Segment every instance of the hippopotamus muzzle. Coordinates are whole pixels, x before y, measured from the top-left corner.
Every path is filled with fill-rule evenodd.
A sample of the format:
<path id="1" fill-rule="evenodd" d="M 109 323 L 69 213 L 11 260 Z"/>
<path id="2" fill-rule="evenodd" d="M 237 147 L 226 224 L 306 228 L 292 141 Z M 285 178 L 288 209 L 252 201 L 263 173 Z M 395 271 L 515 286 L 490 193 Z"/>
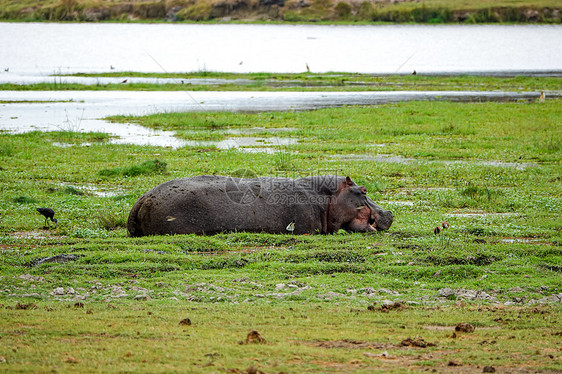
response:
<path id="1" fill-rule="evenodd" d="M 369 224 L 373 227 L 378 231 L 384 230 L 388 230 L 392 224 L 394 217 L 392 211 L 385 210 L 380 207 L 376 204 L 367 196 L 366 201 L 367 206 L 371 212 L 369 220 Z"/>

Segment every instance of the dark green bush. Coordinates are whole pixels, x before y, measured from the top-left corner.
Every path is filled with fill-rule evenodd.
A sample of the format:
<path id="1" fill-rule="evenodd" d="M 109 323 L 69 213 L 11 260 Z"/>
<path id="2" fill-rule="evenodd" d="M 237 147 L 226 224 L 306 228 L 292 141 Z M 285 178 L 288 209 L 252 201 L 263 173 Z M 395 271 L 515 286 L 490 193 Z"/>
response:
<path id="1" fill-rule="evenodd" d="M 192 5 L 182 9 L 177 13 L 177 17 L 181 20 L 202 21 L 211 19 L 212 8 L 212 4 L 207 2 L 197 2 Z"/>
<path id="2" fill-rule="evenodd" d="M 420 8 L 416 8 L 411 11 L 411 16 L 415 22 L 426 23 L 442 23 L 451 22 L 453 19 L 453 14 L 451 10 L 444 8 L 426 8 L 424 5 Z"/>
<path id="3" fill-rule="evenodd" d="M 64 188 L 63 192 L 66 194 L 81 196 L 86 194 L 84 192 L 72 186 L 68 186 Z"/>
<path id="4" fill-rule="evenodd" d="M 345 2 L 339 1 L 336 6 L 334 10 L 336 19 L 341 20 L 347 20 L 351 17 L 351 13 L 352 9 L 350 4 Z"/>
<path id="5" fill-rule="evenodd" d="M 361 20 L 367 20 L 372 19 L 374 10 L 374 7 L 372 3 L 368 1 L 363 1 L 360 5 L 358 10 L 357 13 L 357 18 Z"/>
<path id="6" fill-rule="evenodd" d="M 103 212 L 98 212 L 98 223 L 100 227 L 110 231 L 115 230 L 119 228 L 126 228 L 127 222 L 127 214 L 119 214 Z"/>
<path id="7" fill-rule="evenodd" d="M 32 204 L 37 202 L 36 200 L 27 196 L 20 196 L 13 198 L 13 202 L 20 204 Z"/>

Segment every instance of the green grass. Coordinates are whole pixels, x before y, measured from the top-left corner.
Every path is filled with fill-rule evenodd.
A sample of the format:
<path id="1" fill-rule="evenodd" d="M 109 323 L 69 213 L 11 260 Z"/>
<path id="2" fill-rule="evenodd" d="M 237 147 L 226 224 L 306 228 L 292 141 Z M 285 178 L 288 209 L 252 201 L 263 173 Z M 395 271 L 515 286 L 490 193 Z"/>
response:
<path id="1" fill-rule="evenodd" d="M 294 136 L 302 140 L 284 148 L 299 153 L 290 155 L 296 163 L 306 155 L 318 153 L 335 156 L 339 154 L 366 155 L 389 154 L 400 155 L 406 158 L 419 158 L 427 161 L 446 162 L 477 160 L 491 160 L 507 163 L 558 161 L 562 132 L 558 124 L 561 112 L 557 107 L 560 101 L 554 100 L 545 103 L 484 103 L 461 104 L 446 102 L 411 102 L 372 107 L 356 107 L 324 109 L 312 112 L 291 112 L 244 114 L 236 113 L 173 113 L 157 114 L 136 119 L 142 126 L 177 131 L 188 139 L 193 132 L 198 138 L 203 129 L 218 137 L 228 136 L 222 130 L 226 128 L 247 129 L 260 126 L 290 129 L 282 136 Z M 136 120 L 133 118 L 124 116 L 113 119 L 125 122 Z M 328 158 L 319 163 L 323 167 L 334 164 Z M 435 169 L 432 164 L 428 163 L 417 168 Z M 537 108 L 545 109 L 544 113 L 537 117 Z M 297 167 L 309 168 L 305 161 Z M 369 163 L 359 160 L 355 164 Z M 467 174 L 471 166 L 466 164 Z M 476 168 L 473 172 L 480 173 Z M 457 175 L 449 177 L 455 179 Z"/>
<path id="2" fill-rule="evenodd" d="M 82 307 L 75 307 L 73 302 L 41 305 L 38 309 L 20 310 L 3 310 L 3 346 L 15 347 L 4 354 L 4 367 L 10 371 L 41 372 L 55 370 L 61 372 L 188 372 L 199 373 L 224 372 L 250 372 L 250 367 L 266 372 L 292 372 L 311 373 L 320 372 L 389 373 L 429 370 L 446 371 L 452 361 L 471 372 L 481 372 L 484 366 L 493 366 L 500 370 L 512 369 L 555 371 L 560 368 L 557 348 L 556 310 L 549 308 L 507 310 L 493 307 L 463 308 L 447 307 L 430 310 L 414 306 L 400 311 L 383 312 L 351 309 L 331 303 L 308 305 L 292 302 L 282 306 L 243 304 L 236 305 L 216 304 L 211 307 L 175 302 L 164 304 L 151 301 L 128 304 L 117 301 L 110 304 L 86 304 Z M 418 337 L 437 346 L 429 348 L 400 347 L 402 340 Z M 455 327 L 459 322 L 469 322 L 477 328 L 473 333 L 456 333 L 457 337 L 452 338 Z M 261 344 L 242 344 L 251 330 L 257 330 L 266 341 Z M 179 325 L 184 318 L 189 318 L 191 325 Z M 389 358 L 376 357 L 386 351 Z"/>
<path id="3" fill-rule="evenodd" d="M 151 161 L 146 161 L 138 165 L 129 166 L 125 167 L 120 167 L 100 170 L 99 175 L 107 177 L 120 176 L 125 176 L 136 177 L 142 175 L 157 173 L 165 173 L 166 169 L 166 163 L 158 160 L 149 160 Z"/>
<path id="4" fill-rule="evenodd" d="M 562 86 L 562 77 L 543 77 L 539 78 L 522 76 L 508 77 L 496 77 L 463 75 L 457 76 L 439 76 L 423 75 L 422 71 L 415 75 L 377 75 L 350 73 L 307 73 L 285 74 L 263 73 L 240 74 L 207 72 L 185 73 L 180 74 L 160 73 L 112 72 L 114 73 L 78 74 L 76 76 L 93 77 L 128 77 L 185 79 L 184 83 L 170 83 L 154 84 L 142 83 L 85 85 L 79 84 L 65 84 L 63 76 L 58 83 L 24 84 L 0 84 L 0 90 L 142 90 L 151 91 L 155 90 L 174 91 L 394 91 L 398 90 L 413 91 L 503 91 L 522 92 L 559 91 Z M 223 79 L 227 82 L 212 85 L 190 84 L 188 79 Z"/>
<path id="5" fill-rule="evenodd" d="M 274 135 L 298 138 L 297 144 L 280 147 L 276 154 L 250 153 L 199 146 L 175 149 L 110 143 L 101 134 L 57 133 L 0 134 L 0 187 L 4 193 L 0 209 L 0 365 L 6 372 L 126 372 L 247 372 L 251 366 L 264 372 L 406 372 L 410 370 L 449 371 L 451 360 L 466 372 L 481 372 L 484 366 L 494 366 L 498 372 L 520 370 L 554 372 L 562 370 L 559 344 L 561 304 L 553 299 L 561 292 L 562 246 L 562 155 L 561 100 L 547 98 L 546 102 L 484 103 L 415 102 L 363 107 L 348 107 L 299 112 L 241 113 L 167 113 L 121 120 L 178 132 L 181 136 L 214 139 L 243 136 L 228 134 L 224 130 L 261 127 L 290 129 Z M 125 224 L 128 212 L 139 196 L 158 184 L 174 178 L 206 174 L 236 175 L 240 169 L 251 169 L 258 175 L 300 176 L 318 172 L 348 175 L 368 189 L 370 197 L 396 215 L 390 230 L 372 235 L 339 233 L 327 237 L 237 233 L 202 236 L 191 235 L 127 238 Z M 43 229 L 44 218 L 34 210 L 40 206 L 54 208 L 59 226 Z M 417 336 L 437 345 L 425 348 L 401 347 L 400 341 Z M 74 260 L 31 266 L 36 260 L 61 254 L 78 255 Z M 239 344 L 254 328 L 267 340 L 264 344 Z M 138 174 L 130 171 L 152 161 L 167 167 Z M 477 326 L 474 333 L 452 333 L 460 321 Z M 385 312 L 382 306 L 386 301 L 403 303 L 403 307 Z M 446 220 L 451 226 L 437 235 L 432 232 Z M 17 309 L 17 304 L 35 303 L 37 308 Z M 190 318 L 192 326 L 178 325 L 183 318 Z M 266 138 L 274 133 L 262 130 L 259 135 Z M 56 147 L 58 141 L 75 146 Z M 386 350 L 391 358 L 377 357 Z"/>

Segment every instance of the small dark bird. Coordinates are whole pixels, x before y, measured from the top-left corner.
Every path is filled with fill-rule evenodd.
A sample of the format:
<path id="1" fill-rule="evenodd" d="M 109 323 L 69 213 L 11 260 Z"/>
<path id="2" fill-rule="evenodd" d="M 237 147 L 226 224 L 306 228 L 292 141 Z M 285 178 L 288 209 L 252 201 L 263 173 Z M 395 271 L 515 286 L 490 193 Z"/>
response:
<path id="1" fill-rule="evenodd" d="M 438 235 L 441 231 L 442 230 L 438 227 L 435 227 L 434 232 L 435 235 Z"/>
<path id="2" fill-rule="evenodd" d="M 9 68 L 10 67 L 4 69 L 5 72 L 9 72 Z"/>
<path id="3" fill-rule="evenodd" d="M 121 84 L 123 84 L 127 82 L 127 79 L 126 79 L 122 81 Z"/>
<path id="4" fill-rule="evenodd" d="M 113 70 L 116 68 L 112 65 L 110 65 L 110 69 Z"/>
<path id="5" fill-rule="evenodd" d="M 45 217 L 45 226 L 48 226 L 47 221 L 49 219 L 53 222 L 55 223 L 55 227 L 56 229 L 58 222 L 57 223 L 57 219 L 54 218 L 55 213 L 53 209 L 49 208 L 37 208 L 36 210 Z"/>
<path id="6" fill-rule="evenodd" d="M 307 63 L 305 63 L 307 71 L 308 72 L 310 73 L 310 69 Z"/>
<path id="7" fill-rule="evenodd" d="M 415 69 L 412 74 L 413 75 L 417 75 L 417 73 Z"/>

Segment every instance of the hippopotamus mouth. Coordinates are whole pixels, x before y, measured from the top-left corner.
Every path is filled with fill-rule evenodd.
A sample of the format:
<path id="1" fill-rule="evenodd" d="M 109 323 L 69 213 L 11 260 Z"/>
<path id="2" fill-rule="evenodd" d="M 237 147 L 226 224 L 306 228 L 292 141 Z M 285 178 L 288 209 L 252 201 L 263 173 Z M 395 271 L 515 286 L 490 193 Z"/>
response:
<path id="1" fill-rule="evenodd" d="M 368 222 L 376 231 L 385 230 L 389 229 L 393 221 L 393 212 L 384 210 L 377 205 L 371 200 L 368 198 L 366 198 L 366 206 L 370 211 Z"/>
<path id="2" fill-rule="evenodd" d="M 368 221 L 369 225 L 373 227 L 375 230 L 375 231 L 377 230 L 376 221 L 375 223 L 374 213 L 372 209 L 370 209 L 371 213 Z"/>

